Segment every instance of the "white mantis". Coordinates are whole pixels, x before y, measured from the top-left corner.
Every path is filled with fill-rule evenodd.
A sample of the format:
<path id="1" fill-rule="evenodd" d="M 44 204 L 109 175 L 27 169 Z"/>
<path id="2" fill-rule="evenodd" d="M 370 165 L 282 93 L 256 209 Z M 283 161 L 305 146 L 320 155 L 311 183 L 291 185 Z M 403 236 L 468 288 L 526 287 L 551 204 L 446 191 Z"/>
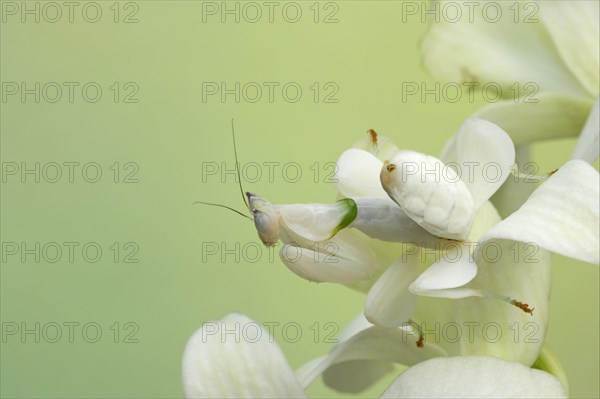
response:
<path id="1" fill-rule="evenodd" d="M 232 119 L 232 139 L 240 192 L 251 217 L 228 206 L 200 201 L 194 203 L 226 208 L 254 221 L 257 232 L 264 245 L 273 246 L 281 240 L 281 229 L 312 242 L 321 242 L 332 238 L 343 228 L 355 228 L 368 236 L 382 241 L 412 243 L 424 247 L 432 248 L 449 241 L 461 241 L 466 239 L 470 230 L 476 210 L 470 191 L 451 168 L 446 171 L 451 179 L 438 179 L 414 169 L 420 165 L 424 170 L 435 170 L 443 162 L 434 157 L 412 151 L 400 151 L 389 143 L 383 151 L 377 145 L 377 141 L 381 140 L 373 130 L 369 130 L 369 139 L 372 143 L 372 153 L 377 152 L 389 158 L 384 162 L 360 150 L 349 150 L 340 157 L 339 163 L 353 163 L 357 164 L 356 177 L 351 171 L 350 176 L 341 177 L 340 187 L 352 180 L 352 185 L 361 180 L 368 180 L 363 190 L 359 193 L 341 191 L 347 197 L 333 204 L 274 204 L 255 194 L 244 192 L 240 175 L 234 127 Z M 375 178 L 372 169 L 379 169 L 380 180 Z M 363 159 L 369 155 L 373 159 Z"/>
<path id="2" fill-rule="evenodd" d="M 364 292 L 374 289 L 380 289 L 383 283 L 373 285 L 378 278 L 389 279 L 401 264 L 396 262 L 393 269 L 388 255 L 382 255 L 372 243 L 378 241 L 412 244 L 417 247 L 446 251 L 463 250 L 456 262 L 437 261 L 416 279 L 416 269 L 410 272 L 411 279 L 399 285 L 391 284 L 389 289 L 402 289 L 418 295 L 460 298 L 476 296 L 501 300 L 517 307 L 527 313 L 533 312 L 527 304 L 485 289 L 475 288 L 462 288 L 475 278 L 478 269 L 472 254 L 481 232 L 474 228 L 476 213 L 504 180 L 492 184 L 484 180 L 465 181 L 446 163 L 434 157 L 412 151 L 400 150 L 385 137 L 380 137 L 371 129 L 368 136 L 339 157 L 336 187 L 342 199 L 332 204 L 275 204 L 255 194 L 244 192 L 241 181 L 234 130 L 232 120 L 232 134 L 239 187 L 250 216 L 224 205 L 197 201 L 203 204 L 227 208 L 253 221 L 259 237 L 264 245 L 272 247 L 281 242 L 280 258 L 287 267 L 302 278 L 312 281 L 341 283 Z M 458 166 L 471 161 L 473 156 L 481 153 L 480 137 L 492 143 L 495 148 L 500 148 L 499 155 L 488 158 L 499 164 L 505 180 L 514 162 L 514 146 L 504 131 L 486 121 L 472 120 L 464 123 L 460 137 L 476 145 L 470 147 L 459 141 L 457 145 L 460 151 L 450 148 Z M 376 311 L 369 313 L 380 305 L 367 309 L 368 319 L 375 323 L 379 318 Z M 444 169 L 443 179 L 430 172 Z M 393 256 L 404 256 L 401 251 Z M 476 242 L 468 242 L 469 237 Z"/>
<path id="3" fill-rule="evenodd" d="M 194 203 L 220 207 L 230 210 L 246 218 L 253 220 L 260 239 L 267 246 L 275 246 L 280 239 L 280 229 L 284 226 L 307 240 L 316 241 L 322 241 L 330 238 L 353 221 L 356 216 L 356 204 L 350 199 L 341 200 L 334 204 L 292 204 L 276 205 L 257 195 L 249 192 L 244 192 L 242 185 L 236 146 L 234 126 L 232 121 L 232 133 L 237 175 L 240 191 L 245 204 L 251 214 L 251 218 L 236 209 L 220 204 L 198 201 Z"/>

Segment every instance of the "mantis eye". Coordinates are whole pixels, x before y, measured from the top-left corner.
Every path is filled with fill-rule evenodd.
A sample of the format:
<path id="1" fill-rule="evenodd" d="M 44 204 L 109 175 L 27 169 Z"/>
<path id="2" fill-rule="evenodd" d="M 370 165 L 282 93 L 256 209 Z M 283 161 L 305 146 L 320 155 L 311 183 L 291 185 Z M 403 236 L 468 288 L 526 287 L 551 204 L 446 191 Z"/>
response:
<path id="1" fill-rule="evenodd" d="M 279 215 L 277 209 L 268 201 L 256 195 L 250 193 L 246 193 L 248 198 L 249 206 L 259 237 L 265 246 L 273 246 L 279 241 Z"/>
<path id="2" fill-rule="evenodd" d="M 265 212 L 254 210 L 253 214 L 254 218 L 254 221 L 259 237 L 265 246 L 274 246 L 278 242 L 279 238 L 279 228 L 278 221 L 276 215 L 269 214 Z"/>

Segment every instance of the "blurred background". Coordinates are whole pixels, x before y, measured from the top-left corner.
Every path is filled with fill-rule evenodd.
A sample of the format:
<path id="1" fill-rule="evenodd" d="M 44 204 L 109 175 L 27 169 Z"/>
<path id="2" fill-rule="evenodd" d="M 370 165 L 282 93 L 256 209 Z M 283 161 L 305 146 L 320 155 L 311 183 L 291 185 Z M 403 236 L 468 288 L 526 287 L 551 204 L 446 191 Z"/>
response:
<path id="1" fill-rule="evenodd" d="M 401 1 L 276 2 L 273 8 L 260 3 L 167 1 L 43 3 L 2 1 L 1 37 L 2 262 L 1 267 L 1 396 L 8 398 L 181 398 L 181 358 L 187 339 L 201 324 L 236 310 L 262 322 L 280 324 L 274 335 L 293 368 L 327 352 L 332 344 L 328 341 L 362 310 L 365 296 L 340 286 L 310 283 L 292 274 L 278 259 L 277 253 L 263 248 L 251 222 L 225 210 L 192 205 L 198 199 L 245 210 L 235 178 L 230 122 L 234 117 L 244 188 L 277 203 L 332 202 L 336 193 L 329 182 L 337 156 L 371 128 L 394 139 L 398 146 L 436 155 L 464 119 L 484 104 L 483 99 L 453 101 L 402 97 L 403 83 L 435 85 L 420 66 L 418 44 L 427 26 L 418 18 L 403 18 Z M 598 397 L 599 277 L 595 266 L 556 256 L 553 265 L 553 282 L 548 343 L 566 368 L 573 397 Z M 533 155 L 541 171 L 555 169 L 570 156 L 574 139 L 536 144 Z M 307 390 L 310 397 L 340 397 L 318 380 Z M 376 397 L 392 379 L 392 375 L 361 396 Z"/>

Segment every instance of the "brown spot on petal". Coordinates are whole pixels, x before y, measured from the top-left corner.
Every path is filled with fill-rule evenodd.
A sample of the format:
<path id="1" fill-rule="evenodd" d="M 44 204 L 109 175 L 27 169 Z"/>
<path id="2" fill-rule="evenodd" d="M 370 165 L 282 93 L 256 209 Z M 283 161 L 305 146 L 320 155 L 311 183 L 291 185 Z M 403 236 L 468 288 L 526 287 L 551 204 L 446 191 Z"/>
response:
<path id="1" fill-rule="evenodd" d="M 377 133 L 372 129 L 370 129 L 369 128 L 368 133 L 371 137 L 371 142 L 372 140 L 373 145 L 375 145 L 377 144 L 377 140 L 378 138 Z"/>
<path id="2" fill-rule="evenodd" d="M 394 171 L 396 169 L 396 165 L 392 163 L 388 163 L 386 166 L 387 171 L 390 172 Z"/>
<path id="3" fill-rule="evenodd" d="M 513 305 L 519 308 L 525 312 L 531 314 L 533 317 L 533 312 L 535 308 L 530 308 L 528 304 L 516 300 L 512 300 L 511 303 Z"/>
<path id="4" fill-rule="evenodd" d="M 419 337 L 418 341 L 416 342 L 416 346 L 420 348 L 423 348 L 424 346 L 424 336 L 421 334 Z"/>

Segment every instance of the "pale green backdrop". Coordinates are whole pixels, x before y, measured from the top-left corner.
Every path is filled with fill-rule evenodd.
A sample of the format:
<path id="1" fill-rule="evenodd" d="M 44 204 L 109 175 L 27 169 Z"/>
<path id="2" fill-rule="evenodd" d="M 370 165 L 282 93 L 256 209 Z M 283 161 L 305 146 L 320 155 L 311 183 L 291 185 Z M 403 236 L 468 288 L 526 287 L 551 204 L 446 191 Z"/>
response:
<path id="1" fill-rule="evenodd" d="M 188 336 L 203 323 L 237 310 L 263 322 L 298 323 L 303 334 L 296 342 L 277 331 L 275 336 L 293 367 L 327 351 L 325 322 L 342 327 L 362 310 L 364 296 L 339 286 L 309 283 L 295 276 L 264 249 L 254 263 L 257 237 L 252 223 L 228 211 L 191 205 L 196 199 L 244 208 L 233 174 L 202 176 L 212 166 L 233 168 L 230 119 L 234 117 L 241 164 L 258 163 L 262 176 L 247 165 L 244 187 L 275 202 L 330 202 L 336 194 L 325 180 L 339 154 L 371 128 L 393 137 L 399 146 L 437 155 L 448 137 L 484 101 L 421 101 L 418 96 L 402 101 L 402 82 L 434 83 L 419 66 L 418 42 L 426 27 L 417 17 L 402 21 L 402 3 L 390 1 L 296 2 L 303 13 L 296 24 L 285 19 L 279 2 L 271 23 L 264 5 L 262 19 L 252 23 L 256 10 L 242 7 L 239 24 L 231 14 L 223 24 L 219 13 L 203 17 L 203 7 L 223 7 L 222 2 L 156 1 L 76 3 L 71 22 L 65 5 L 60 18 L 43 3 L 2 2 L 1 79 L 3 86 L 1 109 L 2 211 L 1 317 L 4 335 L 1 345 L 1 396 L 9 398 L 180 398 L 180 359 Z M 598 397 L 598 267 L 556 256 L 548 342 L 566 367 L 573 396 Z M 574 140 L 536 145 L 534 154 L 544 170 L 553 170 L 569 157 Z M 236 103 L 234 94 L 203 97 L 203 89 L 226 82 L 230 89 L 240 81 L 240 102 Z M 207 256 L 206 247 L 214 244 L 248 249 L 221 262 L 220 255 Z M 13 245 L 40 243 L 39 264 L 32 253 L 23 261 Z M 85 260 L 81 249 L 89 241 L 103 249 L 99 262 Z M 314 397 L 337 396 L 318 380 L 307 392 Z M 295 103 L 281 93 L 283 85 L 301 87 L 302 95 Z M 93 344 L 95 329 L 81 335 L 85 324 L 101 327 L 102 336 Z M 84 176 L 92 180 L 97 169 L 103 172 L 97 184 L 85 181 L 81 167 L 91 162 Z M 23 168 L 33 168 L 39 162 L 40 182 L 34 174 L 19 175 Z M 33 332 L 21 337 L 21 328 L 34 329 L 39 322 L 40 343 Z M 363 394 L 375 397 L 392 377 Z M 79 162 L 70 183 L 66 162 Z M 262 97 L 252 104 L 256 93 L 249 81 L 262 86 Z M 64 242 L 76 242 L 72 264 Z M 58 243 L 64 252 L 54 264 L 55 248 L 47 243 Z M 61 165 L 62 178 L 52 184 L 56 169 L 52 161 Z M 71 343 L 67 335 L 69 322 L 77 323 Z M 54 344 L 55 324 L 62 326 L 62 336 Z M 272 103 L 265 82 L 276 84 Z M 270 182 L 267 163 L 278 162 Z M 75 82 L 72 103 L 65 82 Z M 35 82 L 40 82 L 40 101 L 36 103 Z M 57 85 L 62 87 L 62 97 L 54 103 Z M 103 96 L 92 104 L 98 85 Z M 294 9 L 287 9 L 286 19 L 295 19 Z M 35 90 L 21 99 L 21 89 Z M 35 7 L 39 7 L 40 22 L 35 21 Z M 21 13 L 26 5 L 34 14 Z"/>

